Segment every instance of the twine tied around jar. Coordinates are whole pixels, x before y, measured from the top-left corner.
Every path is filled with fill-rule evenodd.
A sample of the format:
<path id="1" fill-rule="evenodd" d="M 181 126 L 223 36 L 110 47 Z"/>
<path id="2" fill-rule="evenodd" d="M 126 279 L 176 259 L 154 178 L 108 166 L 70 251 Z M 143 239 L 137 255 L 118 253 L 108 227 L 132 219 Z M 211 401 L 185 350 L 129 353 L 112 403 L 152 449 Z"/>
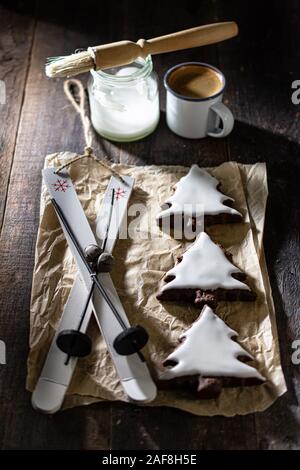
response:
<path id="1" fill-rule="evenodd" d="M 74 158 L 65 164 L 58 167 L 55 171 L 56 174 L 67 168 L 73 164 L 85 158 L 92 158 L 96 162 L 104 167 L 108 170 L 114 175 L 121 180 L 126 184 L 126 181 L 112 168 L 111 164 L 103 160 L 101 160 L 94 155 L 92 145 L 93 136 L 93 132 L 91 122 L 87 114 L 86 109 L 86 100 L 85 91 L 83 85 L 81 81 L 76 79 L 67 79 L 64 83 L 64 91 L 68 99 L 75 109 L 80 115 L 83 127 L 86 146 L 84 148 L 84 153 Z M 77 93 L 72 89 L 77 87 Z"/>

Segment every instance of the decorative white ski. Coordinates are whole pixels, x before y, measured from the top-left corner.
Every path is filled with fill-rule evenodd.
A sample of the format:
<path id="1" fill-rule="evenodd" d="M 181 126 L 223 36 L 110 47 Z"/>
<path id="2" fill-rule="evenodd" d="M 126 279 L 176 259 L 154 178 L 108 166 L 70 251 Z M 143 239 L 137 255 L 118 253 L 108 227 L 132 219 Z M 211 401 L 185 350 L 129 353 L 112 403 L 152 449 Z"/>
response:
<path id="1" fill-rule="evenodd" d="M 56 344 L 56 338 L 61 331 L 68 329 L 76 329 L 83 310 L 91 280 L 82 261 L 67 232 L 63 227 L 64 231 L 72 252 L 77 262 L 81 276 L 77 275 L 58 328 L 51 345 L 42 371 L 32 396 L 32 404 L 35 409 L 48 413 L 54 413 L 60 409 L 72 377 L 78 359 L 72 356 L 66 364 L 66 354 L 59 349 Z M 142 362 L 137 353 L 128 356 L 118 355 L 113 346 L 114 340 L 122 329 L 105 300 L 98 291 L 94 290 L 92 301 L 79 331 L 85 332 L 94 308 L 96 319 L 114 363 L 122 385 L 129 398 L 138 402 L 145 402 L 153 400 L 156 395 L 156 387 L 151 377 L 145 362 Z M 43 169 L 44 181 L 51 196 L 59 204 L 81 247 L 85 247 L 90 244 L 96 244 L 96 240 L 84 213 L 69 175 L 65 173 L 57 175 L 54 168 Z M 113 249 L 124 217 L 134 181 L 131 177 L 124 177 L 126 183 L 113 176 L 107 188 L 102 206 L 96 222 L 96 233 L 99 239 L 99 246 L 102 238 L 107 236 L 105 251 L 111 253 Z M 125 324 L 129 327 L 129 323 L 109 274 L 101 272 L 98 277 Z M 115 202 L 112 209 L 111 222 L 107 231 L 113 187 L 115 191 Z"/>

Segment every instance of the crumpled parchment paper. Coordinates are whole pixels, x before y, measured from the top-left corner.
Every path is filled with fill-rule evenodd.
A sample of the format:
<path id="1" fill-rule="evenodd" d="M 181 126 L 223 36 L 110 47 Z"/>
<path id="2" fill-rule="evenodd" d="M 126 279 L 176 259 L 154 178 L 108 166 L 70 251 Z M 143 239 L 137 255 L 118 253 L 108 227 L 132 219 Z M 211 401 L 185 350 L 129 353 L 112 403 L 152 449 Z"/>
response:
<path id="1" fill-rule="evenodd" d="M 260 372 L 267 378 L 266 383 L 260 386 L 223 389 L 219 398 L 215 400 L 199 400 L 191 398 L 186 392 L 160 390 L 156 400 L 147 406 L 163 405 L 178 408 L 197 415 L 221 415 L 230 416 L 264 410 L 287 390 L 281 367 L 274 307 L 264 256 L 262 242 L 267 194 L 268 194 L 265 164 L 244 165 L 231 162 L 227 162 L 210 170 L 221 182 L 223 191 L 235 199 L 235 206 L 244 216 L 244 223 L 212 227 L 207 231 L 215 241 L 220 243 L 232 253 L 235 264 L 247 273 L 252 286 L 258 294 L 256 303 L 229 302 L 220 304 L 216 312 L 228 325 L 239 333 L 239 343 L 253 354 Z M 161 205 L 170 194 L 172 187 L 189 169 L 179 166 L 130 166 L 115 164 L 114 169 L 124 175 L 128 174 L 135 178 L 135 188 L 130 201 L 129 224 L 132 238 L 118 240 L 114 253 L 118 266 L 112 273 L 112 277 L 131 324 L 142 324 L 151 336 L 145 352 L 146 360 L 153 370 L 160 367 L 163 360 L 177 345 L 178 336 L 199 316 L 199 310 L 187 304 L 161 303 L 156 299 L 156 293 L 164 273 L 174 265 L 177 256 L 187 248 L 188 244 L 180 242 L 161 232 L 154 220 Z M 43 185 L 41 199 L 41 209 L 32 289 L 30 327 L 30 351 L 28 359 L 27 388 L 32 391 L 41 369 L 75 276 L 76 267 L 46 191 Z M 106 400 L 128 400 L 123 391 L 109 355 L 93 318 L 88 332 L 92 338 L 94 347 L 90 356 L 79 360 L 64 405 L 70 407 Z M 101 206 L 101 201 L 111 173 L 96 162 L 85 160 L 71 166 L 70 173 L 83 207 L 92 227 Z M 66 152 L 46 156 L 45 166 L 59 165 L 75 157 L 74 153 Z M 136 204 L 146 205 L 146 211 L 142 210 L 136 222 L 134 210 Z"/>

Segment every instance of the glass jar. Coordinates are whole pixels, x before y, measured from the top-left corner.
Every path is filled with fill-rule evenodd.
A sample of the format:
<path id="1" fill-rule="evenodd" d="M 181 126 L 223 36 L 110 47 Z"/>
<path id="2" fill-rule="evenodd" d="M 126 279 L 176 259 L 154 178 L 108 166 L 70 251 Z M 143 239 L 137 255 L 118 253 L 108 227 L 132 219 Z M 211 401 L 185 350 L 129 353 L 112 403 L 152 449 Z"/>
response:
<path id="1" fill-rule="evenodd" d="M 153 132 L 157 125 L 159 120 L 159 108 L 158 79 L 156 74 L 153 70 L 152 61 L 150 55 L 145 59 L 140 58 L 128 65 L 113 68 L 102 71 L 91 71 L 91 76 L 88 85 L 91 115 L 91 119 L 94 129 L 102 136 L 113 141 L 127 142 L 141 139 Z"/>

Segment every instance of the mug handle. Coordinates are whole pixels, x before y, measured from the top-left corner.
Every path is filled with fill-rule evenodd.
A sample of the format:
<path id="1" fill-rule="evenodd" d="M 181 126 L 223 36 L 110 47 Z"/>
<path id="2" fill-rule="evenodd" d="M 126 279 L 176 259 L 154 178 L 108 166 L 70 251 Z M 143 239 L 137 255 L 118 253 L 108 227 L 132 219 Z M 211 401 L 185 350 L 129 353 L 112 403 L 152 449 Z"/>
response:
<path id="1" fill-rule="evenodd" d="M 232 131 L 234 124 L 234 118 L 232 113 L 229 108 L 222 103 L 223 102 L 219 102 L 214 104 L 213 104 L 210 109 L 216 113 L 222 121 L 223 123 L 223 128 L 219 129 L 214 132 L 208 132 L 209 136 L 217 138 L 221 138 L 226 136 Z"/>

